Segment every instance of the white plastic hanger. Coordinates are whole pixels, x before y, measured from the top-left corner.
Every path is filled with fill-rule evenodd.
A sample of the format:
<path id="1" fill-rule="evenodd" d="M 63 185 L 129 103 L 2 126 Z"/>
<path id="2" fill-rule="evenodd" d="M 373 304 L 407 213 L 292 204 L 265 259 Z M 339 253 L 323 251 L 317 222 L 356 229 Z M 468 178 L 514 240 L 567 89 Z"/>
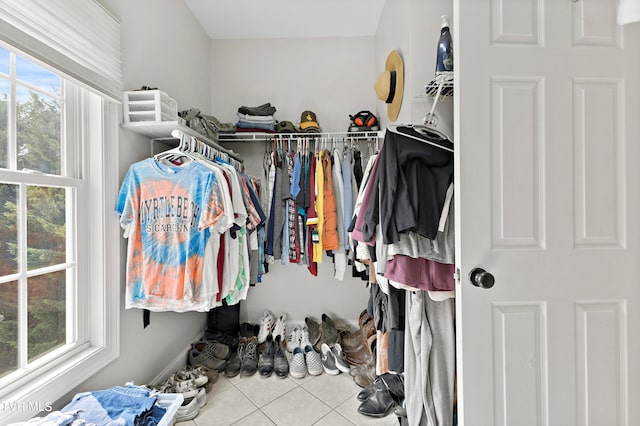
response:
<path id="1" fill-rule="evenodd" d="M 454 152 L 454 149 L 441 145 L 439 142 L 453 143 L 445 134 L 427 126 L 417 125 L 388 125 L 387 130 L 419 141 L 427 143 L 436 147 L 450 152 Z M 413 129 L 424 137 L 417 137 L 397 130 L 398 127 L 405 127 Z"/>

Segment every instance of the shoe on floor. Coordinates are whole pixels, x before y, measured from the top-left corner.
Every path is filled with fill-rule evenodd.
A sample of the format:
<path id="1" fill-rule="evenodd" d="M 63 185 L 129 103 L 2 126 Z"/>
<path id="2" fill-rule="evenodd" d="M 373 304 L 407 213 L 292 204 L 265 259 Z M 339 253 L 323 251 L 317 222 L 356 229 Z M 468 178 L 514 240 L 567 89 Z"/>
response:
<path id="1" fill-rule="evenodd" d="M 226 365 L 227 361 L 226 360 L 215 357 L 211 350 L 208 351 L 206 347 L 201 351 L 194 347 L 189 351 L 188 357 L 189 365 L 193 367 L 205 367 L 212 370 L 220 371 L 224 369 Z"/>
<path id="2" fill-rule="evenodd" d="M 272 333 L 274 342 L 277 336 L 281 336 L 281 341 L 285 339 L 286 337 L 286 314 L 283 314 L 277 319 L 273 327 Z"/>
<path id="3" fill-rule="evenodd" d="M 240 330 L 239 333 L 241 337 L 244 337 L 249 338 L 253 336 L 257 336 L 257 334 L 259 331 L 259 326 L 256 324 L 252 324 L 247 322 L 243 322 L 240 326 Z"/>
<path id="4" fill-rule="evenodd" d="M 207 392 L 210 390 L 211 386 L 217 382 L 219 378 L 219 373 L 217 370 L 211 369 L 205 367 L 199 366 L 200 367 L 191 368 L 193 372 L 198 375 L 203 374 L 207 376 L 208 380 L 205 386 L 207 388 Z"/>
<path id="5" fill-rule="evenodd" d="M 386 386 L 380 388 L 376 388 L 372 394 L 358 407 L 358 412 L 364 415 L 372 417 L 385 417 L 396 407 L 396 403 L 386 387 Z"/>
<path id="6" fill-rule="evenodd" d="M 292 329 L 290 333 L 287 337 L 286 346 L 287 351 L 293 353 L 295 348 L 300 346 L 301 334 L 302 330 L 299 325 L 295 325 Z"/>
<path id="7" fill-rule="evenodd" d="M 260 328 L 257 337 L 257 341 L 260 345 L 266 341 L 267 335 L 271 334 L 272 331 L 275 324 L 274 316 L 266 309 L 262 318 Z"/>
<path id="8" fill-rule="evenodd" d="M 285 378 L 289 373 L 289 364 L 281 340 L 282 336 L 278 335 L 275 339 L 274 348 L 275 348 L 274 355 L 274 371 L 277 377 L 281 378 Z"/>
<path id="9" fill-rule="evenodd" d="M 304 378 L 307 374 L 307 370 L 304 353 L 300 347 L 296 347 L 294 350 L 289 372 L 292 377 L 298 379 Z"/>
<path id="10" fill-rule="evenodd" d="M 366 400 L 374 393 L 377 388 L 383 388 L 386 386 L 379 375 L 371 384 L 362 390 L 357 394 L 357 400 L 362 402 Z"/>
<path id="11" fill-rule="evenodd" d="M 340 344 L 336 343 L 331 349 L 336 361 L 336 365 L 341 372 L 346 373 L 350 373 L 350 366 L 345 357 Z"/>
<path id="12" fill-rule="evenodd" d="M 242 337 L 239 341 L 238 347 L 237 349 L 228 361 L 224 371 L 225 377 L 229 378 L 237 376 L 240 372 L 242 363 L 242 354 L 247 343 L 247 337 Z"/>
<path id="13" fill-rule="evenodd" d="M 192 348 L 194 348 L 201 352 L 209 352 L 218 359 L 227 360 L 231 354 L 231 351 L 228 345 L 218 342 L 200 341 L 192 344 Z"/>
<path id="14" fill-rule="evenodd" d="M 336 365 L 336 361 L 335 356 L 331 350 L 331 349 L 325 342 L 321 346 L 321 357 L 322 367 L 324 372 L 330 375 L 338 375 L 340 372 Z"/>
<path id="15" fill-rule="evenodd" d="M 340 337 L 334 321 L 327 314 L 323 313 L 322 315 L 321 332 L 323 338 L 325 343 L 330 347 L 339 342 L 339 337 Z"/>
<path id="16" fill-rule="evenodd" d="M 258 371 L 261 376 L 266 377 L 270 377 L 274 370 L 274 354 L 275 350 L 273 338 L 273 334 L 268 334 L 266 338 L 265 345 L 263 350 L 259 357 L 258 364 Z"/>
<path id="17" fill-rule="evenodd" d="M 308 331 L 308 337 L 310 342 L 312 346 L 316 345 L 320 339 L 321 335 L 321 331 L 320 324 L 316 321 L 309 317 L 306 317 L 305 320 L 306 327 Z"/>
<path id="18" fill-rule="evenodd" d="M 204 370 L 199 367 L 195 368 L 187 368 L 176 371 L 172 376 L 173 380 L 177 382 L 190 381 L 197 387 L 205 386 L 209 381 L 209 377 L 205 374 Z"/>
<path id="19" fill-rule="evenodd" d="M 257 339 L 255 336 L 248 339 L 243 351 L 242 358 L 240 374 L 243 377 L 254 375 L 258 368 L 258 360 Z"/>
<path id="20" fill-rule="evenodd" d="M 360 367 L 354 377 L 354 381 L 359 387 L 365 388 L 372 384 L 376 378 L 375 369 L 375 365 L 371 359 L 371 362 Z"/>
<path id="21" fill-rule="evenodd" d="M 199 412 L 199 407 L 197 397 L 191 397 L 189 398 L 185 398 L 182 405 L 178 409 L 175 416 L 175 422 L 182 422 L 186 421 L 191 420 L 198 416 Z"/>
<path id="22" fill-rule="evenodd" d="M 305 362 L 307 367 L 307 371 L 309 375 L 320 375 L 323 370 L 323 365 L 321 355 L 313 349 L 311 345 L 307 344 L 303 349 L 305 357 Z"/>
<path id="23" fill-rule="evenodd" d="M 201 408 L 205 406 L 207 402 L 207 398 L 206 391 L 204 387 L 200 387 L 198 390 L 198 393 L 196 397 L 197 403 L 199 408 Z"/>
<path id="24" fill-rule="evenodd" d="M 229 347 L 232 352 L 237 348 L 239 340 L 237 336 L 233 336 L 219 332 L 212 333 L 205 333 L 208 342 L 216 342 L 221 343 Z"/>
<path id="25" fill-rule="evenodd" d="M 171 376 L 168 380 L 166 385 L 163 391 L 165 393 L 181 393 L 184 399 L 197 397 L 199 390 L 192 379 L 181 381 L 176 381 L 175 377 Z"/>
<path id="26" fill-rule="evenodd" d="M 305 346 L 310 345 L 312 346 L 313 344 L 310 339 L 310 334 L 309 330 L 307 326 L 303 326 L 300 330 L 300 346 L 303 350 Z"/>

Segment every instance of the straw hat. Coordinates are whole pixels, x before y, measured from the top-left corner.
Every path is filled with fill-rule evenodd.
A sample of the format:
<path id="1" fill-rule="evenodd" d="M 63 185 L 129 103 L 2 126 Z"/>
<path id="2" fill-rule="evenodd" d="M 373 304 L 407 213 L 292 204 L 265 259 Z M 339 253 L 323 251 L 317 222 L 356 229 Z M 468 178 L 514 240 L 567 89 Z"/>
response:
<path id="1" fill-rule="evenodd" d="M 398 117 L 402 102 L 404 83 L 404 68 L 402 59 L 397 51 L 393 49 L 387 57 L 384 72 L 380 74 L 374 86 L 377 97 L 387 103 L 387 115 L 391 122 L 395 121 Z"/>

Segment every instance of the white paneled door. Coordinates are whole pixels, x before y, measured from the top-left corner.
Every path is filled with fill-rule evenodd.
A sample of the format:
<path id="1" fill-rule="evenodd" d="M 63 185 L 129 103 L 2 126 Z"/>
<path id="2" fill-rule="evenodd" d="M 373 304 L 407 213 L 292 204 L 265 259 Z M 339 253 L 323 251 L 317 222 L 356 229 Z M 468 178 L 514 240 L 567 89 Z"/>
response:
<path id="1" fill-rule="evenodd" d="M 469 426 L 587 425 L 592 426 L 640 426 L 640 23 L 621 27 L 616 24 L 616 0 L 454 0 L 456 151 L 458 266 L 460 270 L 457 304 L 458 362 L 458 406 L 460 425 Z M 480 288 L 469 282 L 473 271 Z"/>

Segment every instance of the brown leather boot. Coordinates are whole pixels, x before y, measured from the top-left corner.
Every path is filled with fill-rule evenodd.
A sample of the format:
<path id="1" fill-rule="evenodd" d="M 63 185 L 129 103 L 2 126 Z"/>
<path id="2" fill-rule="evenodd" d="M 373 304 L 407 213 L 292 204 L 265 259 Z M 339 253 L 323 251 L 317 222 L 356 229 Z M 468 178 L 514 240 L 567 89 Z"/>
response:
<path id="1" fill-rule="evenodd" d="M 371 352 L 367 344 L 362 344 L 357 347 L 352 349 L 348 352 L 346 350 L 344 351 L 346 360 L 352 365 L 358 366 L 363 365 L 371 361 L 372 357 Z"/>
<path id="2" fill-rule="evenodd" d="M 359 368 L 354 377 L 354 381 L 359 387 L 365 388 L 372 384 L 376 377 L 375 370 L 375 363 L 372 357 L 369 362 L 359 367 Z"/>

